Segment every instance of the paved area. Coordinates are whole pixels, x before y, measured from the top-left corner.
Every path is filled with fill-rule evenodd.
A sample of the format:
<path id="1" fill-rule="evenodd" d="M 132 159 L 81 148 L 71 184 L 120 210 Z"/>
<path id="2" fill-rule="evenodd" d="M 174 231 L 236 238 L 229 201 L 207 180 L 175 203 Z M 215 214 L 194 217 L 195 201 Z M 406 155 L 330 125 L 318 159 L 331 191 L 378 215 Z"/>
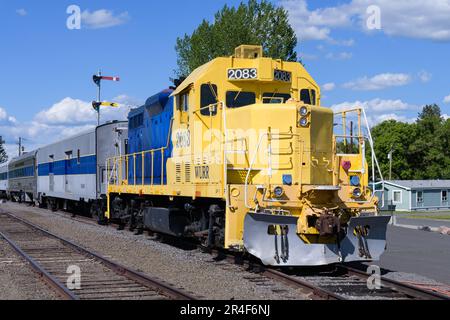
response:
<path id="1" fill-rule="evenodd" d="M 440 234 L 436 233 L 397 227 L 390 226 L 388 230 L 388 250 L 382 257 L 378 265 L 387 270 L 416 274 L 450 285 L 450 236 Z"/>
<path id="2" fill-rule="evenodd" d="M 396 218 L 397 225 L 398 224 L 402 225 L 417 226 L 428 226 L 434 228 L 438 228 L 442 226 L 450 227 L 450 220 L 440 220 L 428 219 L 410 218 L 406 218 L 401 216 Z"/>

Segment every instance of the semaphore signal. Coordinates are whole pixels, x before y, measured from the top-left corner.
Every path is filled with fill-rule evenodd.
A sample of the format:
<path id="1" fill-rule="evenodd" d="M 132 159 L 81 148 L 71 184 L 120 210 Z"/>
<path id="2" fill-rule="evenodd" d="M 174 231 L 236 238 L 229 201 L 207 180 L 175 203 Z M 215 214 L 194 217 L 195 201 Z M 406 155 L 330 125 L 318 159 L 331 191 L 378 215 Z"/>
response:
<path id="1" fill-rule="evenodd" d="M 97 119 L 97 124 L 100 125 L 100 114 L 101 106 L 112 107 L 119 107 L 119 105 L 115 103 L 107 102 L 101 102 L 101 82 L 102 80 L 109 81 L 118 82 L 120 81 L 120 77 L 114 76 L 102 76 L 100 69 L 98 73 L 98 74 L 93 76 L 93 80 L 96 85 L 97 85 L 98 89 L 98 94 L 97 101 L 92 101 L 92 105 L 98 116 Z"/>

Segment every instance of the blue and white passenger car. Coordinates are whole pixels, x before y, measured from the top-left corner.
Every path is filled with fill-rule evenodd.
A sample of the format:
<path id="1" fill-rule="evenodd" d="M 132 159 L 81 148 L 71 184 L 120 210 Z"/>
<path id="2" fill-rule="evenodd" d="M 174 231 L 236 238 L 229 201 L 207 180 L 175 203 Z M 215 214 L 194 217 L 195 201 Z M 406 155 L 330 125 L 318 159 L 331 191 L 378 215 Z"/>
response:
<path id="1" fill-rule="evenodd" d="M 4 164 L 0 166 L 0 197 L 1 199 L 5 199 L 7 197 L 8 183 L 8 165 L 6 164 Z"/>
<path id="2" fill-rule="evenodd" d="M 107 176 L 106 167 L 106 158 L 119 155 L 126 151 L 127 122 L 116 122 L 109 123 L 38 149 L 37 156 L 38 175 L 37 182 L 38 201 L 43 206 L 48 206 L 55 210 L 59 208 L 68 210 L 75 208 L 95 214 L 105 206 Z"/>

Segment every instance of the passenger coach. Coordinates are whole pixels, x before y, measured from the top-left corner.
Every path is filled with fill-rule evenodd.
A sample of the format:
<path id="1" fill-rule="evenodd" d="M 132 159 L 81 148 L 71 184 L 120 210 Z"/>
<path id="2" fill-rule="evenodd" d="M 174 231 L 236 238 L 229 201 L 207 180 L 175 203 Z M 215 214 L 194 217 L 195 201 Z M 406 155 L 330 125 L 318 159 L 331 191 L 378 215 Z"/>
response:
<path id="1" fill-rule="evenodd" d="M 33 151 L 24 154 L 16 158 L 12 159 L 8 166 L 8 193 L 12 201 L 23 202 L 34 202 L 37 198 L 37 188 L 36 157 L 37 151 Z"/>
<path id="2" fill-rule="evenodd" d="M 38 176 L 37 180 L 38 200 L 41 206 L 47 206 L 53 210 L 62 209 L 67 210 L 76 209 L 85 213 L 96 215 L 99 210 L 103 210 L 105 204 L 107 175 L 106 168 L 106 159 L 111 156 L 121 154 L 126 151 L 127 131 L 127 122 L 121 122 L 115 121 L 41 148 L 37 152 Z"/>

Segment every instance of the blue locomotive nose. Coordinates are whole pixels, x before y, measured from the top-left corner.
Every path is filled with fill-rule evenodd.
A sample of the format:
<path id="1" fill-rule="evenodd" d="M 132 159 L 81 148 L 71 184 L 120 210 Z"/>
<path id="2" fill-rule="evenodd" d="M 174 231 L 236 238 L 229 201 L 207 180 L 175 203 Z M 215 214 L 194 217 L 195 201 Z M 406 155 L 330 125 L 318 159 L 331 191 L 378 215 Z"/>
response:
<path id="1" fill-rule="evenodd" d="M 169 136 L 173 114 L 173 104 L 172 89 L 166 89 L 148 98 L 144 105 L 129 112 L 128 150 L 127 154 L 129 154 L 128 180 L 140 184 L 148 185 L 152 183 L 157 184 L 167 184 L 166 165 L 167 159 L 171 158 L 172 150 L 172 144 Z M 166 147 L 163 156 L 160 152 L 156 152 L 152 155 L 146 151 L 162 149 Z M 133 155 L 136 155 L 136 162 L 134 158 Z"/>

